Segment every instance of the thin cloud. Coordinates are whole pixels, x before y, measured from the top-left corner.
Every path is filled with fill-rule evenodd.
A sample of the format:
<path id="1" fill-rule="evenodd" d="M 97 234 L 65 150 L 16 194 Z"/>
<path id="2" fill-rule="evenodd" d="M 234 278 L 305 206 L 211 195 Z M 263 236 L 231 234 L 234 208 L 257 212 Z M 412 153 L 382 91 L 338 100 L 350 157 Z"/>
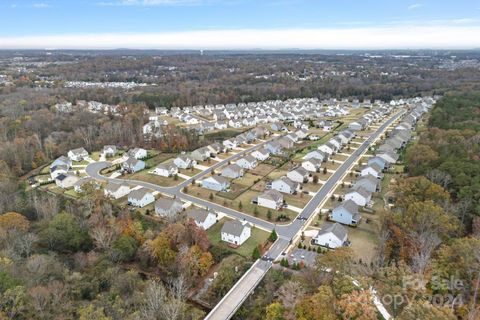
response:
<path id="1" fill-rule="evenodd" d="M 413 10 L 417 9 L 424 6 L 422 5 L 424 4 L 419 3 L 415 3 L 415 4 L 410 5 L 406 8 L 409 10 Z"/>
<path id="2" fill-rule="evenodd" d="M 31 6 L 34 8 L 39 8 L 39 9 L 43 8 L 47 8 L 51 6 L 50 5 L 46 3 L 35 3 Z"/>
<path id="3" fill-rule="evenodd" d="M 142 6 L 146 7 L 153 6 L 171 6 L 194 5 L 198 5 L 206 2 L 202 0 L 115 0 L 117 1 L 104 2 L 100 2 L 96 4 L 106 6 Z"/>
<path id="4" fill-rule="evenodd" d="M 424 26 L 401 26 L 387 27 L 342 28 L 284 29 L 248 29 L 226 30 L 206 30 L 179 32 L 145 33 L 73 34 L 44 36 L 0 37 L 0 49 L 38 49 L 51 48 L 74 49 L 108 49 L 121 48 L 144 49 L 250 49 L 254 48 L 267 49 L 288 49 L 292 48 L 305 49 L 422 49 L 426 48 L 435 49 L 466 49 L 480 47 L 480 26 L 446 25 Z"/>

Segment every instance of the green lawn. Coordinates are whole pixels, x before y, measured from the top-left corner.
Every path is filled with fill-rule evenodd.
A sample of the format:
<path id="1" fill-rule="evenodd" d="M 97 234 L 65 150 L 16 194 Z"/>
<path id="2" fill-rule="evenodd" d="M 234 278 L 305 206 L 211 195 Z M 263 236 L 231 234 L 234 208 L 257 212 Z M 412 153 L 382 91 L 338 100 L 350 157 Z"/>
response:
<path id="1" fill-rule="evenodd" d="M 209 229 L 207 231 L 208 236 L 213 246 L 217 246 L 230 251 L 234 253 L 238 254 L 250 260 L 253 251 L 256 246 L 265 244 L 270 234 L 253 226 L 251 232 L 251 237 L 244 243 L 240 247 L 236 248 L 231 247 L 225 242 L 221 241 L 221 229 L 225 221 L 229 219 L 222 219 L 217 223 Z"/>

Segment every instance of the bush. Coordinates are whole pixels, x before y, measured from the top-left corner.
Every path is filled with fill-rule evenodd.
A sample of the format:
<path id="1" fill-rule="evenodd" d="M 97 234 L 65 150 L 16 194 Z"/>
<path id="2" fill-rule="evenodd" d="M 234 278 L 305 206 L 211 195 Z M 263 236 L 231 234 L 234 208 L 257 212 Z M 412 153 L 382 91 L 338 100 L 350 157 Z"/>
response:
<path id="1" fill-rule="evenodd" d="M 60 213 L 53 217 L 48 223 L 45 229 L 41 230 L 39 233 L 40 244 L 45 246 L 52 250 L 63 251 L 75 251 L 82 250 L 86 251 L 92 248 L 92 240 L 86 230 L 82 228 L 76 219 L 72 214 L 64 213 Z"/>
<path id="2" fill-rule="evenodd" d="M 255 247 L 252 253 L 252 258 L 255 260 L 260 259 L 261 255 L 258 247 Z"/>

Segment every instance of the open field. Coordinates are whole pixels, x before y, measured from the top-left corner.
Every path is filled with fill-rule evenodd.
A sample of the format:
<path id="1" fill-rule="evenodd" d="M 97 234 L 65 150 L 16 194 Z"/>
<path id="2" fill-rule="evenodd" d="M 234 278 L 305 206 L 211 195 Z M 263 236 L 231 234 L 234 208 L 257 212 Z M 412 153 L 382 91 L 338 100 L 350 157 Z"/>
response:
<path id="1" fill-rule="evenodd" d="M 138 180 L 147 182 L 159 185 L 159 186 L 168 187 L 175 186 L 184 181 L 184 179 L 178 176 L 176 181 L 174 177 L 165 177 L 149 173 L 148 174 L 148 169 L 132 174 L 127 174 L 122 176 L 121 178 L 123 179 L 127 179 Z"/>

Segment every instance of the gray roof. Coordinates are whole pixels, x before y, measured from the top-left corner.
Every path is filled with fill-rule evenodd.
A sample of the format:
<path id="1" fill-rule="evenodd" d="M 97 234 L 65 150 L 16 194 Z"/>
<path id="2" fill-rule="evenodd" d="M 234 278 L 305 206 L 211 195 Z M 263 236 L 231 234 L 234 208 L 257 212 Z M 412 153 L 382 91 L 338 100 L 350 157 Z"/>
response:
<path id="1" fill-rule="evenodd" d="M 73 153 L 77 155 L 79 155 L 83 154 L 88 153 L 83 147 L 79 148 L 78 148 L 70 150 Z"/>
<path id="2" fill-rule="evenodd" d="M 141 200 L 146 194 L 151 193 L 151 190 L 150 190 L 146 188 L 141 188 L 139 189 L 138 189 L 131 191 L 128 197 L 128 198 L 132 198 L 137 200 Z"/>
<path id="3" fill-rule="evenodd" d="M 333 223 L 335 224 L 330 224 L 326 226 L 319 231 L 317 235 L 318 236 L 332 232 L 336 237 L 342 240 L 346 237 L 347 237 L 348 233 L 347 229 L 340 224 L 338 223 Z"/>
<path id="4" fill-rule="evenodd" d="M 309 172 L 304 168 L 300 166 L 291 171 L 295 171 L 299 173 L 300 175 L 304 176 L 304 177 L 309 175 Z"/>
<path id="5" fill-rule="evenodd" d="M 247 156 L 243 157 L 243 159 L 250 163 L 255 162 L 256 162 L 256 160 L 253 156 L 249 155 L 245 155 Z"/>
<path id="6" fill-rule="evenodd" d="M 157 165 L 157 168 L 164 169 L 170 171 L 171 169 L 175 169 L 176 167 L 177 166 L 173 163 L 172 162 L 165 164 L 161 164 Z"/>
<path id="7" fill-rule="evenodd" d="M 227 170 L 231 170 L 232 172 L 239 173 L 244 170 L 241 167 L 236 164 L 232 164 L 227 166 L 222 170 L 222 173 Z"/>
<path id="8" fill-rule="evenodd" d="M 111 182 L 110 181 L 104 189 L 110 192 L 115 192 L 121 188 L 119 187 L 125 186 L 129 187 L 128 185 L 119 183 Z"/>
<path id="9" fill-rule="evenodd" d="M 340 203 L 339 204 L 336 208 L 342 207 L 348 211 L 349 212 L 353 214 L 359 213 L 358 212 L 358 206 L 355 202 L 351 200 L 347 200 Z"/>
<path id="10" fill-rule="evenodd" d="M 298 184 L 287 177 L 283 176 L 285 177 L 282 177 L 278 180 L 281 180 L 288 185 L 291 189 L 295 190 L 297 188 Z"/>
<path id="11" fill-rule="evenodd" d="M 215 175 L 217 176 L 212 176 L 208 177 L 205 179 L 203 180 L 209 179 L 209 178 L 213 179 L 220 184 L 229 184 L 229 181 L 223 177 L 221 176 Z"/>
<path id="12" fill-rule="evenodd" d="M 352 192 L 356 192 L 362 196 L 364 198 L 368 198 L 371 194 L 368 190 L 361 186 L 355 186 L 353 187 L 347 191 L 347 194 Z"/>
<path id="13" fill-rule="evenodd" d="M 271 189 L 269 190 L 268 190 L 259 195 L 258 197 L 267 198 L 268 198 L 276 202 L 281 201 L 283 201 L 283 196 L 280 192 L 276 190 Z"/>
<path id="14" fill-rule="evenodd" d="M 224 233 L 230 234 L 236 236 L 240 236 L 242 233 L 245 227 L 251 227 L 248 223 L 244 225 L 239 221 L 237 220 L 229 220 L 231 221 L 226 221 L 222 227 L 221 232 Z"/>
<path id="15" fill-rule="evenodd" d="M 169 210 L 174 206 L 177 204 L 178 205 L 183 206 L 181 202 L 175 199 L 163 198 L 159 198 L 155 203 L 155 208 L 158 209 Z"/>
<path id="16" fill-rule="evenodd" d="M 205 209 L 197 208 L 192 208 L 188 210 L 187 213 L 188 218 L 194 219 L 196 221 L 200 223 L 204 222 L 207 218 L 209 214 L 216 214 L 212 212 Z"/>

